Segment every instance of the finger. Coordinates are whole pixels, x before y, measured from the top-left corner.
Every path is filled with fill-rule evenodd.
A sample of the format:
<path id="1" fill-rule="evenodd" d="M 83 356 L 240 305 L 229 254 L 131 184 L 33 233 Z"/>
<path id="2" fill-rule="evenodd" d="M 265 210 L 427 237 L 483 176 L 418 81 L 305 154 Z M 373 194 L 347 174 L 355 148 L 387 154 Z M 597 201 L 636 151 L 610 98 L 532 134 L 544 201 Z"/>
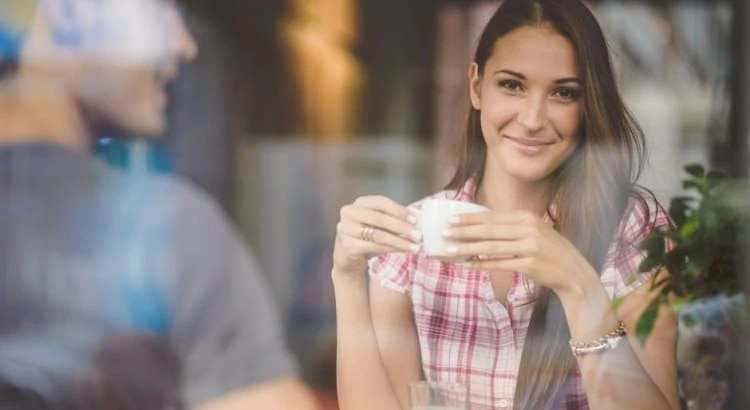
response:
<path id="1" fill-rule="evenodd" d="M 529 254 L 528 245 L 523 241 L 516 240 L 498 241 L 493 240 L 491 241 L 486 241 L 459 243 L 453 243 L 446 248 L 448 254 L 452 256 L 459 256 L 487 255 L 491 258 L 504 258 L 522 256 L 526 256 Z"/>
<path id="2" fill-rule="evenodd" d="M 366 264 L 369 259 L 382 254 L 402 251 L 392 249 L 388 246 L 355 238 L 344 236 L 337 239 L 334 251 L 334 265 L 341 267 L 345 270 L 354 266 L 358 272 L 362 264 Z"/>
<path id="3" fill-rule="evenodd" d="M 497 212 L 487 211 L 489 212 L 469 213 L 458 215 L 451 219 L 451 225 L 456 226 L 473 225 L 486 223 L 507 224 L 519 224 L 533 221 L 535 217 L 534 215 L 527 211 L 515 211 Z"/>
<path id="4" fill-rule="evenodd" d="M 522 224 L 516 224 L 500 223 L 498 224 L 483 224 L 460 226 L 455 226 L 443 232 L 443 236 L 447 239 L 462 241 L 481 240 L 516 240 L 526 238 L 529 234 L 529 226 Z"/>
<path id="5" fill-rule="evenodd" d="M 376 228 L 375 228 L 371 235 L 371 242 L 388 247 L 390 250 L 404 252 L 419 252 L 420 246 L 411 239 L 407 239 L 396 235 L 391 232 Z M 348 230 L 347 231 L 352 233 L 356 239 L 364 240 L 361 236 L 361 227 L 357 227 L 356 229 Z"/>
<path id="6" fill-rule="evenodd" d="M 406 238 L 419 238 L 418 232 L 415 228 L 414 224 L 417 220 L 404 220 L 381 211 L 363 206 L 354 205 L 342 209 L 341 216 L 342 221 L 350 221 L 355 223 L 358 229 L 363 224 L 371 225 L 377 228 L 391 232 Z"/>
<path id="7" fill-rule="evenodd" d="M 468 268 L 480 270 L 501 271 L 527 273 L 526 271 L 531 262 L 531 258 L 521 258 L 492 259 L 478 260 L 471 260 L 462 264 Z"/>
<path id="8" fill-rule="evenodd" d="M 356 237 L 347 238 L 349 248 L 356 250 L 358 254 L 364 254 L 368 259 L 373 256 L 378 254 L 394 252 L 411 252 L 407 249 L 406 251 L 402 249 L 392 247 L 381 243 L 366 241 Z"/>
<path id="9" fill-rule="evenodd" d="M 356 199 L 354 205 L 361 206 L 379 211 L 401 220 L 408 220 L 410 216 L 414 216 L 414 211 L 409 209 L 387 197 L 383 196 L 363 196 Z"/>
<path id="10" fill-rule="evenodd" d="M 341 223 L 338 229 L 339 233 L 356 240 L 368 243 L 373 243 L 377 245 L 387 247 L 385 251 L 412 252 L 417 253 L 421 247 L 411 238 L 407 239 L 399 236 L 391 232 L 377 228 L 375 228 L 371 235 L 372 241 L 367 241 L 362 238 L 362 224 L 346 223 Z"/>

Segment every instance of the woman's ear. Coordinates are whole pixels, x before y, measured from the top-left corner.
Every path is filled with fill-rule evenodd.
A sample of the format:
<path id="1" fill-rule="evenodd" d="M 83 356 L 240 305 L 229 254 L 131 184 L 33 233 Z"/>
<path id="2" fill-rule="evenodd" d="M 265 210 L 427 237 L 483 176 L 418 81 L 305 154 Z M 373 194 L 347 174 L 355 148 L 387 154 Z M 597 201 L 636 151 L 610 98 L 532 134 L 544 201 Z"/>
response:
<path id="1" fill-rule="evenodd" d="M 477 63 L 472 62 L 469 68 L 468 73 L 470 89 L 470 97 L 471 103 L 474 109 L 479 110 L 481 109 L 481 76 Z"/>

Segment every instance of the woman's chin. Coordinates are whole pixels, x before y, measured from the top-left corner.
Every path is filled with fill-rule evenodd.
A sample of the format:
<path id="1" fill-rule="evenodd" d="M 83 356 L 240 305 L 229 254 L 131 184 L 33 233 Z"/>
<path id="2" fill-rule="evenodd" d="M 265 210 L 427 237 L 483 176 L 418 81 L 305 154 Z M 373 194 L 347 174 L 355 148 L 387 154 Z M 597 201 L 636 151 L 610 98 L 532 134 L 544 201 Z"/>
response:
<path id="1" fill-rule="evenodd" d="M 547 172 L 547 170 L 540 167 L 536 167 L 530 166 L 528 164 L 520 164 L 514 167 L 509 167 L 505 170 L 512 178 L 525 183 L 535 183 L 540 182 L 546 179 L 550 176 L 551 172 Z"/>

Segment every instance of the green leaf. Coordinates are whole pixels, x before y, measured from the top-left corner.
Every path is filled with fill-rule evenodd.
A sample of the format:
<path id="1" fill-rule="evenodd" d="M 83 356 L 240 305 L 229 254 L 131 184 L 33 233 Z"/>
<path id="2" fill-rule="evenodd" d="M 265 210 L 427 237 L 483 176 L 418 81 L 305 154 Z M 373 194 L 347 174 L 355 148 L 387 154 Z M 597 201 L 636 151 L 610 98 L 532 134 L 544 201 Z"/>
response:
<path id="1" fill-rule="evenodd" d="M 691 217 L 684 223 L 680 229 L 680 236 L 683 238 L 687 238 L 691 236 L 699 227 L 699 221 L 697 217 Z"/>
<path id="2" fill-rule="evenodd" d="M 717 185 L 723 181 L 726 180 L 727 176 L 724 172 L 717 170 L 711 170 L 706 174 L 706 178 L 708 181 L 710 186 L 713 187 Z"/>
<path id="3" fill-rule="evenodd" d="M 704 210 L 701 215 L 701 219 L 702 225 L 708 230 L 716 229 L 719 224 L 719 217 L 716 210 L 708 208 Z"/>
<path id="4" fill-rule="evenodd" d="M 641 243 L 641 249 L 645 251 L 648 258 L 660 258 L 664 255 L 665 251 L 665 241 L 661 232 L 655 231 Z"/>
<path id="5" fill-rule="evenodd" d="M 661 264 L 659 260 L 652 258 L 646 257 L 648 258 L 643 259 L 639 265 L 638 270 L 640 272 L 650 272 L 655 268 Z"/>
<path id="6" fill-rule="evenodd" d="M 695 325 L 698 321 L 695 317 L 695 316 L 690 314 L 686 314 L 681 316 L 681 320 L 686 326 L 691 327 Z"/>
<path id="7" fill-rule="evenodd" d="M 653 329 L 656 319 L 661 300 L 661 299 L 657 297 L 652 300 L 637 322 L 636 335 L 639 342 L 643 345 Z"/>
<path id="8" fill-rule="evenodd" d="M 698 164 L 690 164 L 684 167 L 684 168 L 687 173 L 697 178 L 703 178 L 705 174 L 705 169 L 702 165 Z"/>
<path id="9" fill-rule="evenodd" d="M 699 191 L 703 190 L 701 185 L 698 181 L 692 180 L 686 180 L 684 181 L 683 182 L 683 189 L 689 189 L 693 188 L 698 190 Z"/>
<path id="10" fill-rule="evenodd" d="M 688 217 L 687 213 L 691 208 L 688 203 L 694 200 L 690 197 L 673 197 L 670 203 L 669 212 L 670 216 L 676 225 L 679 226 L 683 224 Z"/>
<path id="11" fill-rule="evenodd" d="M 673 312 L 678 313 L 682 308 L 684 306 L 688 303 L 692 301 L 692 297 L 680 297 L 674 299 L 671 304 L 672 310 Z"/>
<path id="12" fill-rule="evenodd" d="M 617 310 L 622 303 L 626 297 L 627 295 L 623 296 L 620 296 L 615 298 L 611 301 L 611 305 L 610 305 L 612 310 Z"/>
<path id="13" fill-rule="evenodd" d="M 680 249 L 674 249 L 665 256 L 665 268 L 673 275 L 681 275 L 685 268 L 686 260 L 686 256 L 684 252 Z"/>
<path id="14" fill-rule="evenodd" d="M 686 302 L 700 297 L 739 289 L 735 272 L 736 258 L 741 249 L 750 248 L 750 230 L 743 227 L 750 227 L 747 211 L 748 205 L 746 185 L 738 183 L 719 170 L 708 170 L 699 164 L 691 164 L 684 168 L 688 175 L 683 182 L 683 188 L 691 191 L 670 200 L 669 214 L 677 229 L 660 235 L 672 242 L 673 250 L 662 255 L 657 243 L 643 243 L 641 248 L 647 256 L 638 268 L 642 271 L 652 269 L 660 264 L 671 273 L 658 294 L 660 302 L 652 302 L 639 319 L 636 331 L 639 340 L 644 343 L 654 324 L 659 304 L 667 303 L 666 293 L 677 296 L 678 303 L 668 302 L 677 310 Z M 701 196 L 694 196 L 696 192 Z"/>
<path id="15" fill-rule="evenodd" d="M 672 202 L 677 201 L 683 202 L 686 203 L 693 202 L 697 199 L 695 197 L 687 196 L 674 196 L 676 197 L 672 197 L 671 200 Z"/>

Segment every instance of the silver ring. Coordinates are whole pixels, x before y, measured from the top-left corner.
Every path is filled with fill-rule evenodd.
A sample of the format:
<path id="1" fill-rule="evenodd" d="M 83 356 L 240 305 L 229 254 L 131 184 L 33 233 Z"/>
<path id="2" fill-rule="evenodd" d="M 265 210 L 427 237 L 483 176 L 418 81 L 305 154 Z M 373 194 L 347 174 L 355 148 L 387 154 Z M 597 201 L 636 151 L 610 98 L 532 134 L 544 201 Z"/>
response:
<path id="1" fill-rule="evenodd" d="M 376 228 L 371 225 L 367 224 L 361 224 L 360 229 L 360 238 L 365 241 L 372 242 L 374 241 L 374 237 L 373 239 L 374 233 Z"/>

